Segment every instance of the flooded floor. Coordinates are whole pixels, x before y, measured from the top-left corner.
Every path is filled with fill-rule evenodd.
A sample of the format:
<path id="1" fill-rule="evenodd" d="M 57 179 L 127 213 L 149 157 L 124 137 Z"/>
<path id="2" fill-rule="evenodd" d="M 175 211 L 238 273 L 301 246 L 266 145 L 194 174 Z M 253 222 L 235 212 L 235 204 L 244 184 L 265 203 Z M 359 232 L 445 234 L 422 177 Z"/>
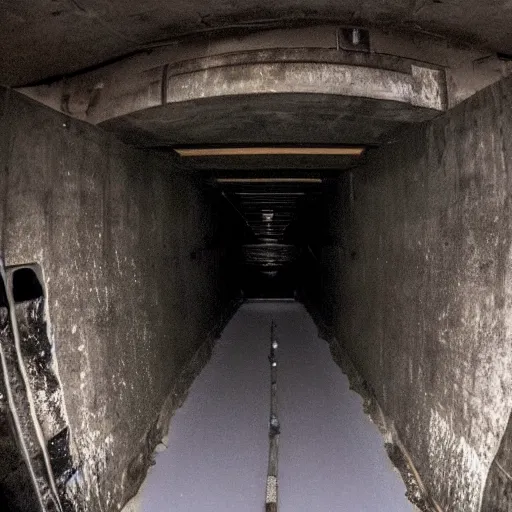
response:
<path id="1" fill-rule="evenodd" d="M 361 398 L 350 390 L 347 379 L 332 359 L 326 342 L 318 338 L 315 325 L 302 305 L 291 302 L 255 302 L 243 305 L 227 326 L 216 346 L 212 359 L 193 384 L 185 404 L 176 413 L 171 423 L 167 450 L 158 454 L 139 495 L 126 511 L 149 512 L 260 512 L 264 510 L 268 452 L 268 426 L 270 391 L 269 349 L 271 320 L 277 324 L 278 352 L 278 408 L 281 427 L 279 454 L 279 512 L 413 512 L 414 508 L 405 497 L 405 487 L 386 455 L 383 440 L 377 429 L 363 413 Z"/>

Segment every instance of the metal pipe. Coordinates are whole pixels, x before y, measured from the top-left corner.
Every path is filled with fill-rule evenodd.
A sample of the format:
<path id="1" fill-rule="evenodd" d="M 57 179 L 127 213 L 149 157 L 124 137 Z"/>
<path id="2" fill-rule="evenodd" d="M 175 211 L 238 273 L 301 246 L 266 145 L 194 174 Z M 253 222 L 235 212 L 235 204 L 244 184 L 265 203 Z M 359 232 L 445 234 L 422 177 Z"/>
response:
<path id="1" fill-rule="evenodd" d="M 42 457 L 46 471 L 49 486 L 56 507 L 59 512 L 63 512 L 61 503 L 54 476 L 49 453 L 44 435 L 36 413 L 34 401 L 27 370 L 22 356 L 20 336 L 15 310 L 15 302 L 12 287 L 9 279 L 5 290 L 6 294 L 13 336 L 15 344 L 15 348 L 19 370 L 24 385 L 28 403 L 30 415 L 41 452 Z"/>
<path id="2" fill-rule="evenodd" d="M 20 419 L 17 410 L 9 378 L 9 372 L 6 355 L 4 351 L 3 344 L 0 339 L 0 360 L 2 371 L 5 391 L 6 393 L 8 406 L 13 422 L 14 428 L 21 453 L 27 467 L 34 490 L 36 494 L 41 512 L 46 512 L 46 508 L 39 486 L 27 445 L 23 433 Z M 7 301 L 7 283 L 3 259 L 0 255 L 0 286 L 3 286 Z M 8 302 L 7 309 L 10 310 L 10 305 Z"/>

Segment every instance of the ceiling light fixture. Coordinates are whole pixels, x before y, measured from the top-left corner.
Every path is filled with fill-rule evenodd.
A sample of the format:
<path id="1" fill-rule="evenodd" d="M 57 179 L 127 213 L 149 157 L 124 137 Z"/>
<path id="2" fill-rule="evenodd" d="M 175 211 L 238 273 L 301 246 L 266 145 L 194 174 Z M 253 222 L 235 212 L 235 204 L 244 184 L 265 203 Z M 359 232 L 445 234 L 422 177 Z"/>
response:
<path id="1" fill-rule="evenodd" d="M 222 156 L 236 156 L 279 155 L 307 155 L 330 156 L 360 156 L 364 151 L 365 147 L 225 147 L 223 148 L 175 148 L 175 150 L 181 157 L 199 157 Z"/>
<path id="2" fill-rule="evenodd" d="M 226 184 L 233 183 L 269 183 L 284 184 L 288 183 L 292 184 L 296 183 L 311 184 L 317 184 L 322 183 L 323 180 L 320 178 L 217 178 L 216 181 L 218 183 L 222 183 Z"/>
<path id="3" fill-rule="evenodd" d="M 236 195 L 245 196 L 298 196 L 302 196 L 306 194 L 303 192 L 290 191 L 282 192 L 277 192 L 273 191 L 275 192 L 235 192 Z M 262 199 L 265 200 L 265 197 Z M 252 200 L 252 198 L 249 199 Z"/>
<path id="4" fill-rule="evenodd" d="M 271 222 L 274 218 L 274 212 L 271 210 L 263 210 L 262 213 L 262 217 L 265 222 Z"/>

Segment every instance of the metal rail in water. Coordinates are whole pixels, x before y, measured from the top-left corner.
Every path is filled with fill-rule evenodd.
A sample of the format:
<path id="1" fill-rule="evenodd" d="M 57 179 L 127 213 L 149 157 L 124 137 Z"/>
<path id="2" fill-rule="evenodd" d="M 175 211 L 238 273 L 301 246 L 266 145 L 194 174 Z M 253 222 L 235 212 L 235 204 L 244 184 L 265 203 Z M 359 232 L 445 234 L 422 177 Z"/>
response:
<path id="1" fill-rule="evenodd" d="M 278 344 L 275 332 L 276 328 L 275 324 L 272 320 L 271 325 L 271 336 L 269 362 L 270 362 L 271 386 L 270 414 L 269 425 L 269 452 L 268 467 L 266 489 L 266 497 L 265 508 L 266 512 L 277 512 L 278 508 L 278 452 L 280 427 L 277 410 L 277 352 Z"/>

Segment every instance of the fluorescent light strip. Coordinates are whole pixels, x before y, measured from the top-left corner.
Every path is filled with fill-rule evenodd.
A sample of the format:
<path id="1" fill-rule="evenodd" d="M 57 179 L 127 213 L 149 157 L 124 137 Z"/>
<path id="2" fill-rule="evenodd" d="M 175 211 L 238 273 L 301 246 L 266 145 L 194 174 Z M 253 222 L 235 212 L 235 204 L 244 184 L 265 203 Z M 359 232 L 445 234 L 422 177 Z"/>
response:
<path id="1" fill-rule="evenodd" d="M 246 156 L 269 155 L 309 155 L 360 156 L 364 151 L 364 147 L 238 147 L 226 147 L 224 148 L 175 148 L 175 150 L 181 157 L 196 157 L 219 156 Z"/>
<path id="2" fill-rule="evenodd" d="M 251 196 L 276 196 L 283 195 L 287 196 L 288 195 L 298 196 L 302 196 L 306 193 L 302 192 L 235 192 L 236 195 Z"/>
<path id="3" fill-rule="evenodd" d="M 323 180 L 319 178 L 216 178 L 217 183 L 278 183 L 322 183 Z"/>

